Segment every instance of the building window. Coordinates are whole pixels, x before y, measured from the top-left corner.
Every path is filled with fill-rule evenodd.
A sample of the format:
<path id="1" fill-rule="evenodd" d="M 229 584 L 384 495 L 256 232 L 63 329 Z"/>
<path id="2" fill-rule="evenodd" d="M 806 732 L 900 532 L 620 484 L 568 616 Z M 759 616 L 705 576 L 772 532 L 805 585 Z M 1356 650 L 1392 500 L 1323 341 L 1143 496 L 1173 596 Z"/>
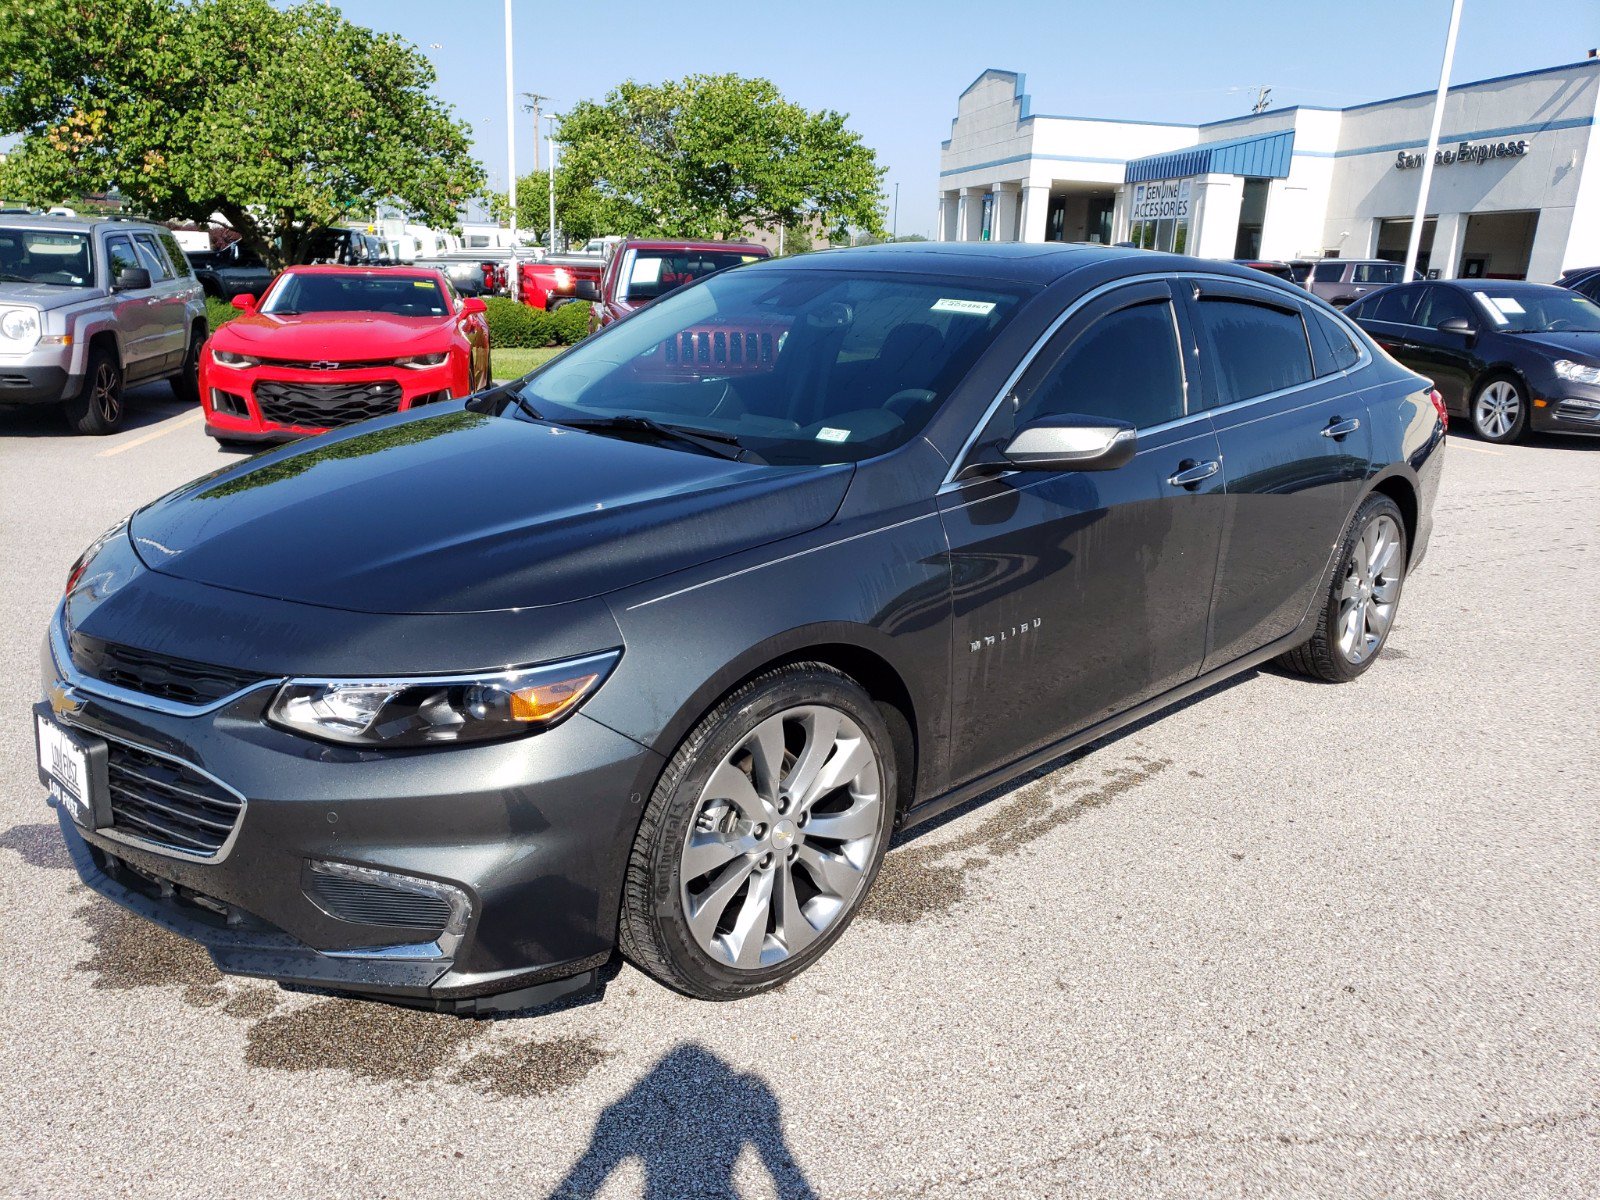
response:
<path id="1" fill-rule="evenodd" d="M 1129 240 L 1140 248 L 1185 254 L 1189 235 L 1190 221 L 1185 218 L 1133 222 L 1130 228 Z"/>

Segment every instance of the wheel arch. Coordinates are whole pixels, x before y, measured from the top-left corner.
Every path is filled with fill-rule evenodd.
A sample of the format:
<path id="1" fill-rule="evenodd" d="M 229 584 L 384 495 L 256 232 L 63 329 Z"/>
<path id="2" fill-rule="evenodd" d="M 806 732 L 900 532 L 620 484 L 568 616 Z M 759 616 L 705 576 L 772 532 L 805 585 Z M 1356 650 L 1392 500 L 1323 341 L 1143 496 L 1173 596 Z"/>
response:
<path id="1" fill-rule="evenodd" d="M 838 670 L 862 686 L 882 712 L 894 743 L 897 781 L 897 821 L 908 810 L 917 794 L 920 773 L 925 769 L 924 754 L 932 733 L 920 723 L 926 717 L 927 703 L 919 706 L 902 670 L 895 665 L 885 647 L 871 645 L 874 631 L 846 624 L 833 623 L 793 629 L 754 646 L 721 669 L 687 699 L 672 720 L 667 723 L 655 748 L 666 762 L 689 732 L 726 697 L 755 677 L 783 666 L 804 662 L 818 662 Z"/>
<path id="2" fill-rule="evenodd" d="M 1415 551 L 1417 530 L 1420 517 L 1420 497 L 1416 484 L 1403 473 L 1394 471 L 1378 479 L 1362 498 L 1362 503 L 1373 494 L 1382 494 L 1393 500 L 1401 512 L 1406 536 L 1407 563 L 1409 563 Z"/>

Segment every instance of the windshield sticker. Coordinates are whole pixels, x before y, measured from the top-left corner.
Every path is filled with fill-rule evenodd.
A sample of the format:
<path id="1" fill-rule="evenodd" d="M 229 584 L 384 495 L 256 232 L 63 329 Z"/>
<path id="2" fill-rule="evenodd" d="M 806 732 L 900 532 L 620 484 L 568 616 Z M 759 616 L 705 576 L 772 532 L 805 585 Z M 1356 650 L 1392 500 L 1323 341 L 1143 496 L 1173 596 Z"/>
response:
<path id="1" fill-rule="evenodd" d="M 413 287 L 432 290 L 436 288 L 435 282 L 424 280 L 413 280 Z"/>
<path id="2" fill-rule="evenodd" d="M 1492 299 L 1485 293 L 1481 291 L 1474 291 L 1473 294 L 1487 313 L 1497 325 L 1508 325 L 1509 321 L 1505 311 L 1499 305 L 1499 301 Z M 1519 306 L 1517 311 L 1522 311 Z"/>
<path id="3" fill-rule="evenodd" d="M 1514 298 L 1497 296 L 1490 298 L 1492 303 L 1502 312 L 1508 315 L 1517 315 L 1525 313 L 1525 309 Z"/>
<path id="4" fill-rule="evenodd" d="M 631 282 L 641 284 L 651 284 L 659 281 L 662 273 L 664 259 L 640 257 L 635 260 L 631 274 Z"/>
<path id="5" fill-rule="evenodd" d="M 829 442 L 838 443 L 846 441 L 850 435 L 849 431 L 830 427 L 822 427 L 815 436 L 815 440 L 821 440 Z"/>
<path id="6" fill-rule="evenodd" d="M 989 302 L 950 298 L 940 298 L 933 303 L 930 311 L 986 316 L 996 307 L 996 302 Z"/>

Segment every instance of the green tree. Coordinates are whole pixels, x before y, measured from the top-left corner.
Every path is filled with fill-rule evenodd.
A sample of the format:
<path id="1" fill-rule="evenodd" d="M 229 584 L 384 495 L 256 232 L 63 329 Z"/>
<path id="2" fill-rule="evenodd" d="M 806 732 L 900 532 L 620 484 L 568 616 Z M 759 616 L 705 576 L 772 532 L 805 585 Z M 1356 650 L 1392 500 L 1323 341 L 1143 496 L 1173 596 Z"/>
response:
<path id="1" fill-rule="evenodd" d="M 541 170 L 519 176 L 517 183 L 517 217 L 515 228 L 530 234 L 540 243 L 547 243 L 549 220 L 549 172 Z M 492 220 L 509 225 L 509 201 L 507 193 L 487 190 L 480 195 Z M 557 227 L 562 228 L 563 208 L 559 191 L 560 174 L 558 170 Z"/>
<path id="2" fill-rule="evenodd" d="M 351 24 L 330 5 L 306 2 L 279 9 L 267 0 L 0 0 L 0 131 L 22 135 L 6 169 L 6 189 L 24 200 L 44 204 L 114 187 L 137 209 L 162 218 L 204 220 L 220 212 L 269 263 L 291 262 L 312 230 L 353 216 L 364 217 L 380 199 L 400 206 L 431 225 L 453 225 L 459 205 L 482 187 L 482 171 L 469 152 L 469 130 L 431 95 L 435 72 L 424 56 L 403 39 Z"/>
<path id="3" fill-rule="evenodd" d="M 812 112 L 784 99 L 772 82 L 731 75 L 696 75 L 655 85 L 628 81 L 608 94 L 603 102 L 580 101 L 560 123 L 564 159 L 556 181 L 564 206 L 564 230 L 575 239 L 607 234 L 731 238 L 753 229 L 818 227 L 831 233 L 854 228 L 876 233 L 882 231 L 881 169 L 874 154 L 846 124 L 846 116 L 830 110 Z"/>

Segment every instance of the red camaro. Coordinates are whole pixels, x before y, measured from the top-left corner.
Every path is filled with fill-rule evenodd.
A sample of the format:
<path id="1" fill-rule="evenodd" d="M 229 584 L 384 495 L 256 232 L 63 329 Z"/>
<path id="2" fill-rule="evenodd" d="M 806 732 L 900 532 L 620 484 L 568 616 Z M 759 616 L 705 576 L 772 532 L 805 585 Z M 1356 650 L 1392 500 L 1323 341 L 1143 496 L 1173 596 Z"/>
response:
<path id="1" fill-rule="evenodd" d="M 314 434 L 349 423 L 471 393 L 490 384 L 490 346 L 485 306 L 480 299 L 459 297 L 442 274 L 422 269 L 301 266 L 288 268 L 274 280 L 258 303 L 252 296 L 237 296 L 232 303 L 245 314 L 219 327 L 201 351 L 199 381 L 208 434 L 222 442 L 267 442 Z"/>

